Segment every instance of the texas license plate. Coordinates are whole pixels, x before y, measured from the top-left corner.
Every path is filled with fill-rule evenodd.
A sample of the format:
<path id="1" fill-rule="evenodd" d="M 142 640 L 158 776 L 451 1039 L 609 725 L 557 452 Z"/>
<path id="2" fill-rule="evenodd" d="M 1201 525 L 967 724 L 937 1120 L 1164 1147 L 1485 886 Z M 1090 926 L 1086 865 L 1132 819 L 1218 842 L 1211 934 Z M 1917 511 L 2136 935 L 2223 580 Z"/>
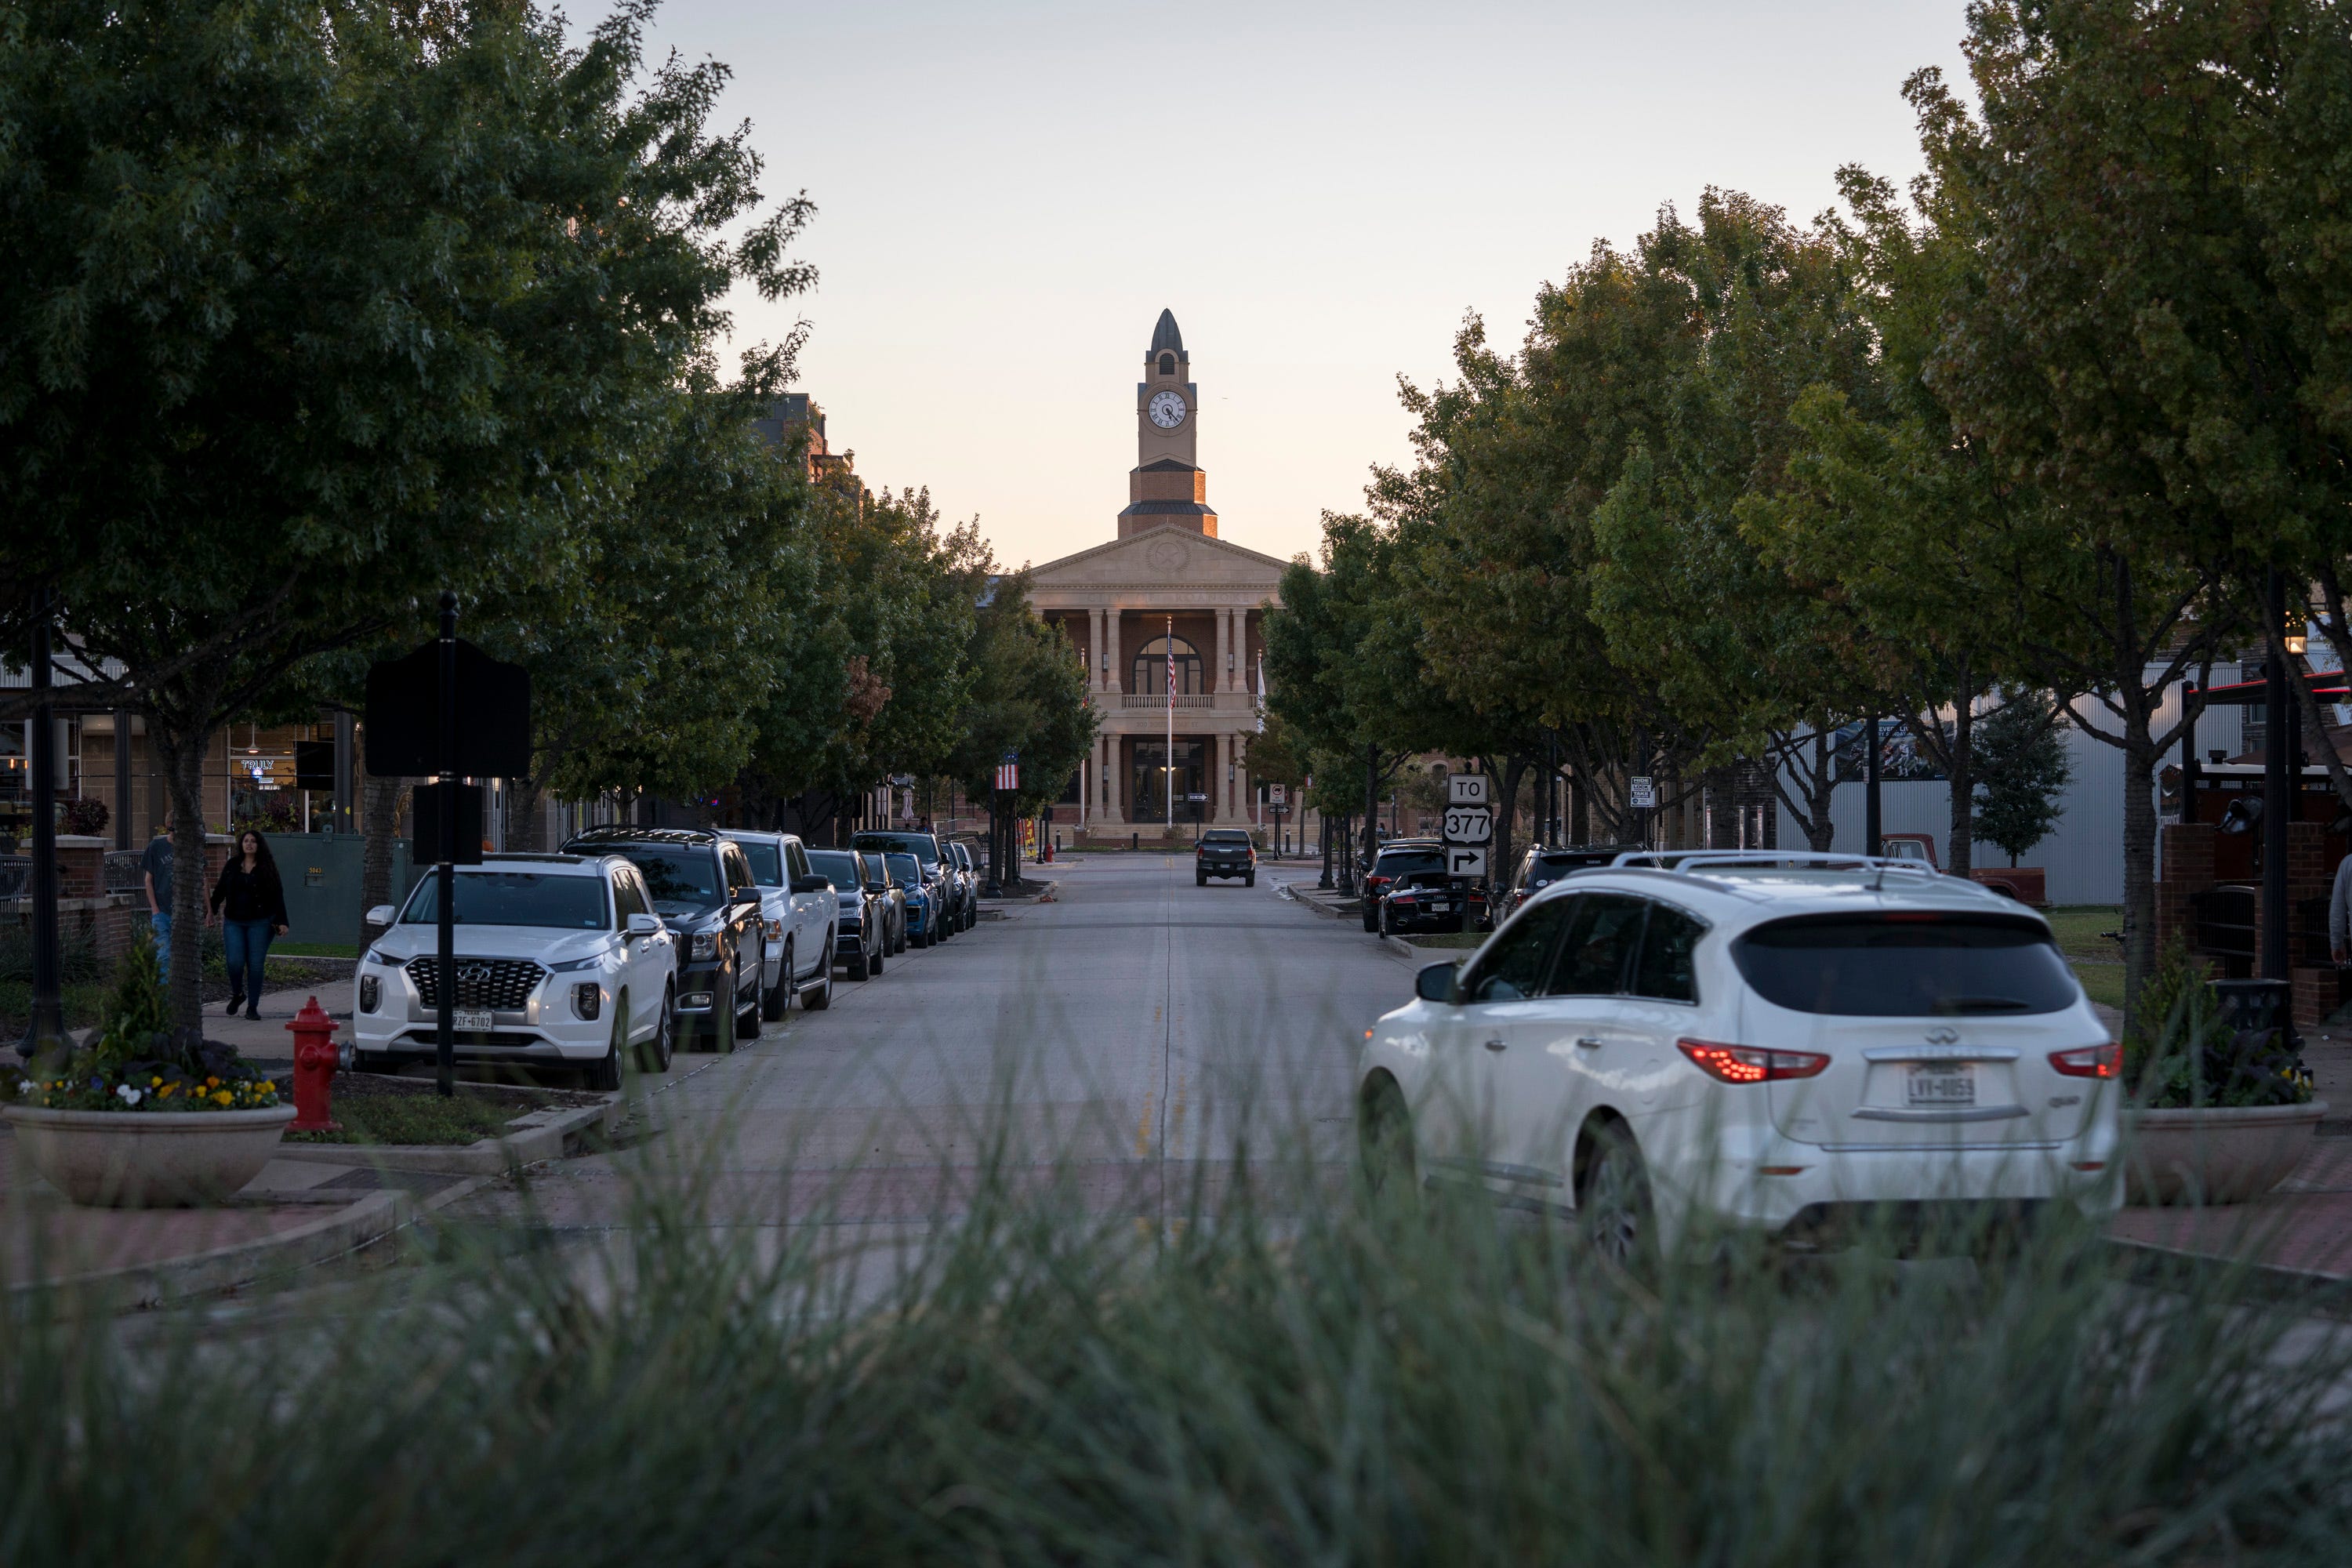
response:
<path id="1" fill-rule="evenodd" d="M 494 1011 L 489 1009 L 472 1009 L 460 1007 L 453 1009 L 453 1028 L 457 1030 L 488 1031 L 495 1026 Z"/>
<path id="2" fill-rule="evenodd" d="M 1928 1063 L 1910 1065 L 1907 1076 L 1907 1101 L 1910 1106 L 1923 1108 L 1966 1107 L 1976 1104 L 1976 1084 L 1974 1065 L 1968 1063 Z"/>

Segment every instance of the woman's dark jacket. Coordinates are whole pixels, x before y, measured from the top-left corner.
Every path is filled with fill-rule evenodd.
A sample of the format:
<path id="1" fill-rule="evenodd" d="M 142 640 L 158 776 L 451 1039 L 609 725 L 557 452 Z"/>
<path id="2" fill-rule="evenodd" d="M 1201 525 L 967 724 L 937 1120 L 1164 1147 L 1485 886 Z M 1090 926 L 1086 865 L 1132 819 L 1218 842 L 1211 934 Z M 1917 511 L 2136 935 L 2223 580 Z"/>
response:
<path id="1" fill-rule="evenodd" d="M 290 927 L 281 884 L 273 865 L 260 863 L 252 872 L 246 871 L 241 856 L 233 856 L 222 870 L 210 895 L 210 908 L 230 921 L 267 921 L 274 927 Z"/>

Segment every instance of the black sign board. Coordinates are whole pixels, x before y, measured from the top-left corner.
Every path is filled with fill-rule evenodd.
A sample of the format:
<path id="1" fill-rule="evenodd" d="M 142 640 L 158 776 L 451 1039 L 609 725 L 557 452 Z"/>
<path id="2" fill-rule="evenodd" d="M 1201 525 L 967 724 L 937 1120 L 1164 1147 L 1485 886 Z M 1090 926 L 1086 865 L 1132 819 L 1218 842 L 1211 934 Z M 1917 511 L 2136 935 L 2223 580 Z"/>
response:
<path id="1" fill-rule="evenodd" d="M 335 786 L 334 770 L 335 744 L 331 741 L 308 742 L 299 741 L 294 743 L 295 787 L 301 790 L 331 791 Z"/>
<path id="2" fill-rule="evenodd" d="M 525 777 L 530 773 L 530 676 L 523 667 L 497 660 L 468 641 L 456 639 L 456 752 L 446 766 L 460 776 L 487 779 Z M 368 674 L 364 729 L 365 771 L 378 776 L 429 777 L 437 773 L 439 644 L 429 641 L 400 659 L 373 664 Z"/>
<path id="3" fill-rule="evenodd" d="M 411 866 L 425 867 L 439 862 L 441 852 L 440 800 L 445 792 L 444 786 L 425 785 L 415 789 L 412 800 Z M 482 793 L 479 786 L 459 784 L 451 791 L 456 798 L 456 831 L 452 865 L 478 865 L 482 863 Z"/>

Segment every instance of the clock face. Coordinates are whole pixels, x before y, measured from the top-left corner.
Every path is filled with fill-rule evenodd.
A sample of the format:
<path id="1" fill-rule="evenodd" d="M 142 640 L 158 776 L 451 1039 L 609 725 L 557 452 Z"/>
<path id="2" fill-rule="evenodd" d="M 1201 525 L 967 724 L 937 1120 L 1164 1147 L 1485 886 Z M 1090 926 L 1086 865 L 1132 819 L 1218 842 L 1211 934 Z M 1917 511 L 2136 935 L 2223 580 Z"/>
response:
<path id="1" fill-rule="evenodd" d="M 1148 414 L 1153 424 L 1163 429 L 1173 429 L 1183 422 L 1188 412 L 1182 396 L 1175 392 L 1164 390 L 1153 395 L 1148 405 Z"/>

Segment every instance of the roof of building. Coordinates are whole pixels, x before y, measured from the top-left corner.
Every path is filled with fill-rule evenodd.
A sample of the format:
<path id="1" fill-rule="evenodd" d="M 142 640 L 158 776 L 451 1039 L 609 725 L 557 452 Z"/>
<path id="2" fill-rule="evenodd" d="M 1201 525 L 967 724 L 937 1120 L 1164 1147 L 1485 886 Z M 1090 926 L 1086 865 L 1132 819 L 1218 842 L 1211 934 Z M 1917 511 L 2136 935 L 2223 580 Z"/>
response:
<path id="1" fill-rule="evenodd" d="M 1162 352 L 1184 353 L 1181 334 L 1171 310 L 1163 308 L 1157 322 L 1149 353 L 1155 355 Z"/>

